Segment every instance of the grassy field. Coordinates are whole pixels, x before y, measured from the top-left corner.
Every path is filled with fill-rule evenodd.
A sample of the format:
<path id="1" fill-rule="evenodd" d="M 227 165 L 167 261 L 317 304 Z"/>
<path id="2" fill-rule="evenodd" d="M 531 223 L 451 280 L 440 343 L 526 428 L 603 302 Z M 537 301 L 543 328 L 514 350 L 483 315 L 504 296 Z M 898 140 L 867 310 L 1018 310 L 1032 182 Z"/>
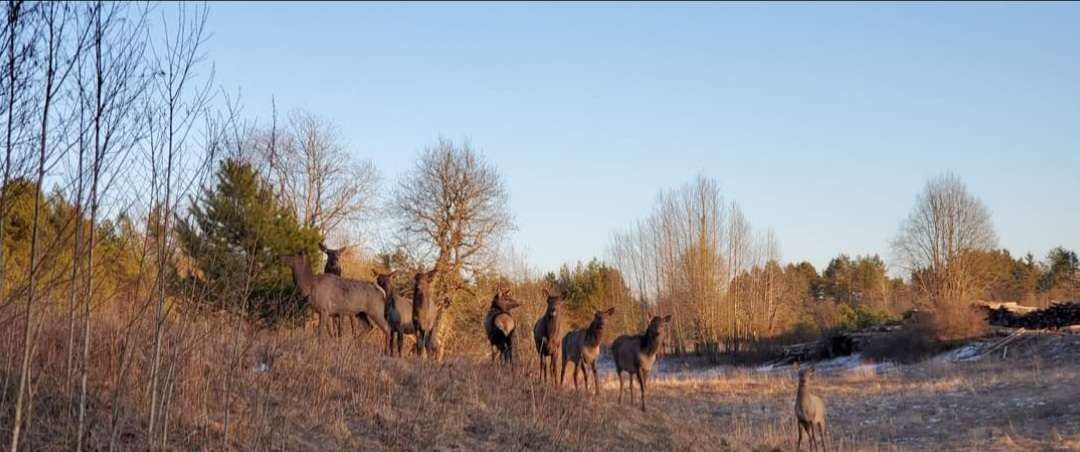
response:
<path id="1" fill-rule="evenodd" d="M 535 356 L 521 342 L 515 371 L 495 367 L 481 357 L 450 356 L 442 363 L 383 357 L 375 344 L 312 337 L 312 331 L 292 330 L 251 332 L 233 328 L 219 320 L 190 324 L 168 336 L 177 351 L 162 369 L 170 375 L 169 428 L 164 449 L 187 450 L 551 450 L 619 451 L 626 450 L 794 450 L 796 432 L 792 406 L 796 383 L 793 370 L 695 366 L 669 358 L 650 386 L 648 413 L 616 402 L 617 380 L 603 368 L 601 396 L 537 385 L 534 374 Z M 1080 439 L 1080 336 L 1053 336 L 1027 341 L 1023 346 L 973 362 L 950 362 L 942 358 L 904 366 L 844 362 L 822 363 L 810 388 L 826 400 L 834 443 L 840 450 L 1078 450 Z M 146 345 L 133 346 L 124 374 L 114 372 L 122 350 L 117 330 L 104 325 L 95 331 L 97 343 L 90 376 L 90 449 L 107 451 L 111 440 L 119 450 L 146 450 Z M 43 328 L 31 425 L 27 438 L 33 450 L 71 450 L 73 402 L 62 386 L 61 331 Z M 4 405 L 10 406 L 13 381 L 8 367 Z M 4 346 L 5 358 L 15 351 L 9 342 Z"/>

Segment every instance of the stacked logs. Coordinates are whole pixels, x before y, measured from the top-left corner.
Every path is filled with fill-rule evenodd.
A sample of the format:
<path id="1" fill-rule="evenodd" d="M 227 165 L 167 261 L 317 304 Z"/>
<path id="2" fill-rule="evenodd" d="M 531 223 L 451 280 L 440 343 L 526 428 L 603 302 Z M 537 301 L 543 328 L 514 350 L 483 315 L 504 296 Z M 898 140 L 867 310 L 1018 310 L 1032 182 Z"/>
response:
<path id="1" fill-rule="evenodd" d="M 1080 324 L 1080 302 L 1062 302 L 1053 304 L 1049 307 L 1024 314 L 1018 314 L 1003 307 L 989 310 L 988 315 L 988 320 L 991 325 L 1017 328 L 1040 329 L 1055 329 Z"/>

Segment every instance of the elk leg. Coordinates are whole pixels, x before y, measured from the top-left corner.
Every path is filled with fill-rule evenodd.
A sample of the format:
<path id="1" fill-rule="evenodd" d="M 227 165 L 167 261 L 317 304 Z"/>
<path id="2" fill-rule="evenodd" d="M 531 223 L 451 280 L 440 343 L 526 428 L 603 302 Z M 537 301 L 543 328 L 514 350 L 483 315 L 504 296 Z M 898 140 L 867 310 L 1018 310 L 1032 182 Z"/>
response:
<path id="1" fill-rule="evenodd" d="M 618 402 L 616 403 L 621 404 L 621 398 L 624 384 L 621 370 L 617 370 L 617 375 L 619 383 Z"/>
<path id="2" fill-rule="evenodd" d="M 565 381 L 565 373 L 568 362 L 568 360 L 564 357 L 562 360 L 561 372 L 559 377 L 558 386 L 562 387 L 561 386 Z"/>
<path id="3" fill-rule="evenodd" d="M 574 387 L 576 391 L 578 388 L 578 375 L 580 368 L 579 363 L 575 361 L 574 364 L 574 373 L 573 375 Z"/>
<path id="4" fill-rule="evenodd" d="M 641 396 L 641 409 L 644 413 L 645 409 L 645 376 L 643 370 L 639 370 L 637 374 L 637 378 L 639 383 Z"/>
<path id="5" fill-rule="evenodd" d="M 803 425 L 801 421 L 797 421 L 798 440 L 797 441 L 797 450 L 801 450 L 801 442 L 803 438 Z"/>
<path id="6" fill-rule="evenodd" d="M 587 363 L 582 360 L 577 364 L 582 368 L 582 372 L 584 385 L 584 389 L 588 394 L 589 382 L 589 369 Z"/>
<path id="7" fill-rule="evenodd" d="M 600 395 L 599 380 L 596 361 L 594 361 L 591 366 L 593 374 L 593 382 L 595 393 L 598 397 Z"/>

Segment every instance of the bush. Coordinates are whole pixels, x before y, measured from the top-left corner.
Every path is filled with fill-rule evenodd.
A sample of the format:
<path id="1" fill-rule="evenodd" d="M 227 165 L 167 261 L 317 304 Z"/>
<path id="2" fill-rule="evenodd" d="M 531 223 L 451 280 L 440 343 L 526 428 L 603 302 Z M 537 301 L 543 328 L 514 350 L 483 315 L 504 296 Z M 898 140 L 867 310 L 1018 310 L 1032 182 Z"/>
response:
<path id="1" fill-rule="evenodd" d="M 931 329 L 924 325 L 910 324 L 897 331 L 876 337 L 864 344 L 862 352 L 865 357 L 877 361 L 889 361 L 906 364 L 918 362 L 948 350 L 951 346 L 950 342 L 938 340 Z"/>
<path id="2" fill-rule="evenodd" d="M 940 341 L 952 341 L 979 337 L 985 333 L 987 326 L 985 315 L 981 310 L 969 305 L 962 305 L 944 304 L 934 308 L 928 317 L 926 324 L 930 334 Z"/>
<path id="3" fill-rule="evenodd" d="M 839 313 L 840 319 L 837 327 L 843 330 L 859 330 L 893 323 L 896 319 L 884 310 L 875 310 L 871 308 L 857 305 L 853 306 L 844 304 L 839 307 Z"/>

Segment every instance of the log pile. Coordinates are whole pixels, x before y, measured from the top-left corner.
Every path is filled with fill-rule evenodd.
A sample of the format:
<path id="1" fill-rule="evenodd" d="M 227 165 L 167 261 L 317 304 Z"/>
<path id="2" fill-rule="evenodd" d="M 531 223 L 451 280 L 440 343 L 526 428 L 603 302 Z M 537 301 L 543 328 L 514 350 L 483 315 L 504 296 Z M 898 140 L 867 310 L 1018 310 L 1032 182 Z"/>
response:
<path id="1" fill-rule="evenodd" d="M 1026 313 L 1016 313 L 1004 307 L 989 310 L 987 319 L 991 325 L 1017 328 L 1040 329 L 1055 329 L 1080 324 L 1080 302 L 1063 302 L 1054 304 L 1044 309 L 1036 310 Z"/>

